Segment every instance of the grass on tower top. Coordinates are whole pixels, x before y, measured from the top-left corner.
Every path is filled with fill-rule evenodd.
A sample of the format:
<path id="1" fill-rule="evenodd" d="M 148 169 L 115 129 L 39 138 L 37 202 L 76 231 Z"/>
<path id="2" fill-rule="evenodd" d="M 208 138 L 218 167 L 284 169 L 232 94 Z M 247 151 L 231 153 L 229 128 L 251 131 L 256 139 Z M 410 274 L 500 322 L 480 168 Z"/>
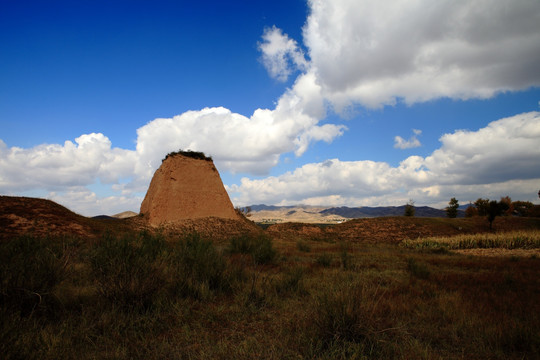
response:
<path id="1" fill-rule="evenodd" d="M 211 156 L 207 156 L 202 152 L 198 152 L 190 150 L 184 150 L 180 149 L 180 150 L 175 152 L 171 152 L 165 156 L 165 157 L 162 161 L 162 162 L 166 160 L 167 158 L 179 155 L 181 155 L 195 159 L 203 160 L 208 161 L 213 161 L 212 157 Z"/>

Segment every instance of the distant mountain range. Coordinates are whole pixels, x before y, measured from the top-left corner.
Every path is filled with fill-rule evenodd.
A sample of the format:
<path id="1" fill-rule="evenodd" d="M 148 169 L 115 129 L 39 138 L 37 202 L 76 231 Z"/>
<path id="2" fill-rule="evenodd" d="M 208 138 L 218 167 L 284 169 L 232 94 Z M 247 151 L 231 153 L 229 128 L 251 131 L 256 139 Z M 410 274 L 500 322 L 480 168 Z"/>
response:
<path id="1" fill-rule="evenodd" d="M 355 207 L 351 208 L 347 207 L 334 207 L 323 210 L 321 213 L 326 214 L 332 214 L 339 215 L 346 218 L 366 218 L 373 217 L 396 216 L 400 216 L 404 215 L 405 205 L 400 206 L 372 207 Z M 446 217 L 446 212 L 447 211 L 426 206 L 415 207 L 415 212 L 414 216 L 419 217 Z M 463 218 L 464 212 L 462 211 L 458 211 L 458 216 Z"/>
<path id="2" fill-rule="evenodd" d="M 257 211 L 255 212 L 262 211 L 271 211 L 287 209 L 292 209 L 298 207 L 302 207 L 301 205 L 297 206 L 280 206 L 268 205 L 260 204 L 258 205 L 252 205 L 248 207 L 250 207 L 252 211 Z"/>
<path id="3" fill-rule="evenodd" d="M 342 219 L 365 218 L 392 216 L 404 216 L 405 205 L 399 206 L 371 207 L 339 207 L 305 206 L 301 205 L 293 206 L 279 206 L 259 204 L 250 206 L 252 213 L 252 217 L 254 221 L 301 222 L 338 222 Z M 415 217 L 446 217 L 446 211 L 442 209 L 438 209 L 426 206 L 415 206 Z M 458 217 L 464 217 L 464 210 L 458 210 Z"/>

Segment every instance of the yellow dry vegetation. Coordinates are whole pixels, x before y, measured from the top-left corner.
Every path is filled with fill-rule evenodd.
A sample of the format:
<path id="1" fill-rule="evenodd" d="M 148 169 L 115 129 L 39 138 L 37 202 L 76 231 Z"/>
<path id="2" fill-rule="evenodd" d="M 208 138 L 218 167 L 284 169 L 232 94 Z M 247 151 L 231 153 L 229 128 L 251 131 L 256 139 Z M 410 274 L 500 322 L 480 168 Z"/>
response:
<path id="1" fill-rule="evenodd" d="M 509 249 L 536 249 L 540 248 L 540 230 L 521 230 L 517 231 L 494 233 L 463 234 L 450 237 L 432 237 L 420 238 L 413 240 L 405 240 L 402 244 L 408 248 L 418 249 L 443 248 L 450 250 L 477 249 L 490 249 L 494 248 Z"/>

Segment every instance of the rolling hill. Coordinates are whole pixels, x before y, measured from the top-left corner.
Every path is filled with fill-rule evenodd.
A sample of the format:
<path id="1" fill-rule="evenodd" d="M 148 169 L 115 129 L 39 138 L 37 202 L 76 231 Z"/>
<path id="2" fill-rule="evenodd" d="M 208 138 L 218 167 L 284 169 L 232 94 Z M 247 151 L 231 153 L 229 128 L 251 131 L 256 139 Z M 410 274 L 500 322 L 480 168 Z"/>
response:
<path id="1" fill-rule="evenodd" d="M 404 214 L 405 206 L 367 207 L 335 207 L 313 206 L 300 205 L 296 206 L 279 206 L 259 204 L 250 206 L 251 210 L 251 214 L 250 219 L 256 222 L 263 223 L 297 222 L 312 223 L 340 223 L 347 220 L 361 218 L 387 217 L 390 216 L 401 216 Z M 415 207 L 415 217 L 446 217 L 446 211 L 425 206 Z M 459 210 L 458 217 L 464 217 L 464 211 Z"/>

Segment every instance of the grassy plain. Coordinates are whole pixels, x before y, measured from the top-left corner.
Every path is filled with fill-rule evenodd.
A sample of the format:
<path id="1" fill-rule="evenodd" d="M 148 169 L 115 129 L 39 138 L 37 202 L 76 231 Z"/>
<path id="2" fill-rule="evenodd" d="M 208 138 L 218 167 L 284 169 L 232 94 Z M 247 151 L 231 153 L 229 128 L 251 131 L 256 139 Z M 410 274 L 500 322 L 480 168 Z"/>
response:
<path id="1" fill-rule="evenodd" d="M 523 359 L 540 358 L 540 259 L 535 256 L 515 257 L 481 257 L 462 255 L 450 251 L 462 238 L 419 239 L 403 242 L 346 241 L 336 237 L 271 238 L 266 234 L 220 239 L 206 239 L 196 234 L 170 236 L 127 232 L 106 234 L 95 240 L 61 237 L 43 238 L 24 236 L 0 243 L 0 351 L 3 359 L 250 359 L 257 358 L 280 359 L 295 358 L 316 359 Z M 519 238 L 537 238 L 539 230 L 523 230 Z M 502 241 L 516 242 L 513 234 L 502 234 Z"/>

